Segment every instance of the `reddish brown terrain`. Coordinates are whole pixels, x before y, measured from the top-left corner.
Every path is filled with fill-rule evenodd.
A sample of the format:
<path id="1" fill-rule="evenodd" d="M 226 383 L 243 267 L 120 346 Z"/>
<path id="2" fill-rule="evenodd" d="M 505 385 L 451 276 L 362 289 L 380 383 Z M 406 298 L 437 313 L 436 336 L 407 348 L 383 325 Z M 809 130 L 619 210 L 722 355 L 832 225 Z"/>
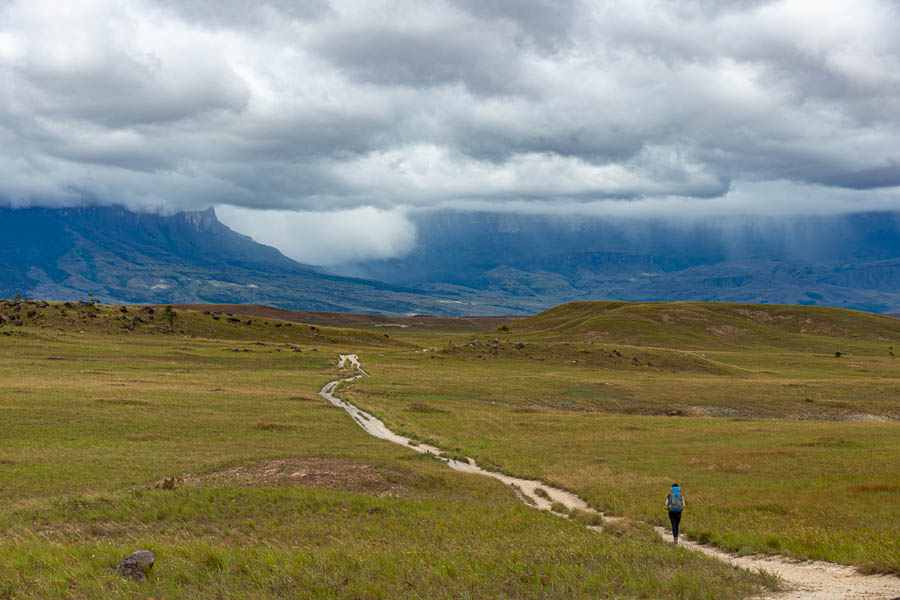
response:
<path id="1" fill-rule="evenodd" d="M 492 329 L 515 321 L 523 317 L 448 317 L 426 316 L 398 317 L 380 315 L 332 312 L 297 311 L 261 305 L 229 304 L 174 304 L 172 308 L 185 310 L 206 311 L 264 318 L 269 318 L 308 324 L 325 326 L 403 328 L 423 328 L 473 330 L 483 330 Z"/>

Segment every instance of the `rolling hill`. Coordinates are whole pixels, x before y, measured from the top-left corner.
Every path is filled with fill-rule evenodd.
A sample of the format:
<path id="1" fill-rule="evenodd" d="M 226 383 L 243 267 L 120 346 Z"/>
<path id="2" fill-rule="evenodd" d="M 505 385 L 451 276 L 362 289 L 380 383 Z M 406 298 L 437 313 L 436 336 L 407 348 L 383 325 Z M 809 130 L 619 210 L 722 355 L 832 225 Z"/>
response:
<path id="1" fill-rule="evenodd" d="M 900 319 L 839 308 L 775 305 L 684 302 L 666 303 L 644 302 L 576 302 L 562 305 L 508 325 L 509 331 L 538 338 L 676 348 L 729 348 L 766 347 L 829 352 L 862 342 L 900 349 Z"/>

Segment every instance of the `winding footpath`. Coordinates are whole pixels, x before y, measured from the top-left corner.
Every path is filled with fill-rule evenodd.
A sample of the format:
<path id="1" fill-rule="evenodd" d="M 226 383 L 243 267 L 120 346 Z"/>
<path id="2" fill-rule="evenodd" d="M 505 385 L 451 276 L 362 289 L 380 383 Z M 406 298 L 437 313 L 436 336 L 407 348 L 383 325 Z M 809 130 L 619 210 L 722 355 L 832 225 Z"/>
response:
<path id="1" fill-rule="evenodd" d="M 788 591 L 762 597 L 772 600 L 900 600 L 900 578 L 889 576 L 869 576 L 858 573 L 854 568 L 820 561 L 799 561 L 780 556 L 737 556 L 713 547 L 683 540 L 681 546 L 700 552 L 733 565 L 751 570 L 764 570 L 779 576 Z M 607 516 L 591 507 L 576 494 L 547 485 L 542 482 L 514 477 L 481 468 L 470 458 L 465 462 L 444 457 L 441 448 L 417 443 L 388 429 L 382 421 L 334 395 L 335 390 L 341 382 L 350 382 L 368 375 L 361 367 L 356 354 L 340 355 L 339 367 L 355 369 L 358 375 L 326 384 L 318 394 L 335 406 L 344 409 L 363 430 L 375 437 L 404 446 L 414 451 L 433 455 L 454 470 L 491 477 L 511 487 L 525 503 L 538 509 L 552 511 L 552 503 L 560 503 L 570 510 L 575 509 L 599 515 L 606 521 L 613 521 L 619 518 Z M 670 532 L 661 527 L 655 527 L 657 533 L 666 540 L 670 539 Z"/>

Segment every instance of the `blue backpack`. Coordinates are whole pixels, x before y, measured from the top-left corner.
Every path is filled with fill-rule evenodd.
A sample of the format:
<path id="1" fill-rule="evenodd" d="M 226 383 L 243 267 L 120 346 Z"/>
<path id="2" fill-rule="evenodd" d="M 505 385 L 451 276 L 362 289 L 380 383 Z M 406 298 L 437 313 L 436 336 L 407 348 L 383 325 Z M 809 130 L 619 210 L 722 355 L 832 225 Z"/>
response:
<path id="1" fill-rule="evenodd" d="M 680 492 L 680 488 L 675 487 L 671 489 L 671 493 L 668 495 L 668 499 L 669 511 L 676 512 L 681 512 L 684 507 L 684 501 L 683 497 Z"/>

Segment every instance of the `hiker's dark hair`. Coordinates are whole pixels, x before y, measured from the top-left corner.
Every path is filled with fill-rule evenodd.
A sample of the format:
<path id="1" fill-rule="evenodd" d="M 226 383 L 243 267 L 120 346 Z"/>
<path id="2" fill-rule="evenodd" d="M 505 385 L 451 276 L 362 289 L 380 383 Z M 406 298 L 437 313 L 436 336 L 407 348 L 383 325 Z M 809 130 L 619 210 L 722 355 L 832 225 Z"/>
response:
<path id="1" fill-rule="evenodd" d="M 678 483 L 674 483 L 673 482 L 672 487 L 679 487 L 679 484 Z"/>

